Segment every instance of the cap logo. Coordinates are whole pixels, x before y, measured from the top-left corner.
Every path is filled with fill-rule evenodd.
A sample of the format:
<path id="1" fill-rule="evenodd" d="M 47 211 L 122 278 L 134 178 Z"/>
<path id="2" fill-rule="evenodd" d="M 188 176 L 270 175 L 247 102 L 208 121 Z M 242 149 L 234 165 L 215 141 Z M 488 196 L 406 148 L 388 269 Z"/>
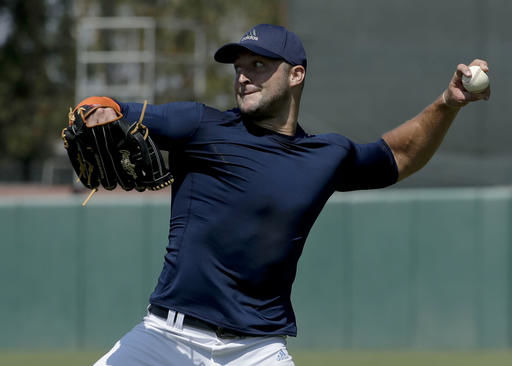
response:
<path id="1" fill-rule="evenodd" d="M 254 29 L 252 29 L 243 36 L 240 41 L 241 42 L 248 40 L 251 40 L 258 41 L 259 39 L 256 33 L 256 30 Z"/>

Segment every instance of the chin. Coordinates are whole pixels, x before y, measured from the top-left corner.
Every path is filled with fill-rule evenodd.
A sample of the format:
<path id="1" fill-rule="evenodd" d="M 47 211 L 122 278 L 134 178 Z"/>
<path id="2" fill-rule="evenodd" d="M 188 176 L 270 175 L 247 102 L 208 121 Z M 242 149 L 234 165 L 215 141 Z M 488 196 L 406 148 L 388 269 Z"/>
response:
<path id="1" fill-rule="evenodd" d="M 238 107 L 240 110 L 242 114 L 250 115 L 256 113 L 258 113 L 259 108 L 260 109 L 258 105 L 256 105 L 249 103 L 242 103 L 238 102 Z"/>
<path id="2" fill-rule="evenodd" d="M 251 115 L 257 113 L 258 113 L 258 108 L 252 108 L 244 106 L 239 106 L 239 108 L 242 114 Z"/>
<path id="3" fill-rule="evenodd" d="M 267 119 L 273 116 L 267 112 L 259 108 L 251 109 L 246 108 L 244 109 L 240 108 L 240 111 L 243 117 L 248 120 L 255 121 L 259 121 Z"/>

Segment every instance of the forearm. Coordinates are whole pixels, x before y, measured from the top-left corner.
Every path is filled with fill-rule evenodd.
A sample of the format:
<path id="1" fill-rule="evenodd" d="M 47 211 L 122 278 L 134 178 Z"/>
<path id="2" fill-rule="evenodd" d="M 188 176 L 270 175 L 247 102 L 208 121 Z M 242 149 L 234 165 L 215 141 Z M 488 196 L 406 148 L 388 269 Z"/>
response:
<path id="1" fill-rule="evenodd" d="M 183 140 L 188 138 L 195 132 L 198 127 L 201 116 L 201 107 L 198 103 L 186 102 L 177 102 L 158 105 L 148 105 L 145 114 L 143 123 L 148 127 L 152 136 L 160 140 L 165 139 L 172 141 Z M 142 104 L 138 103 L 120 103 L 124 115 L 130 120 L 137 120 L 141 112 Z"/>
<path id="2" fill-rule="evenodd" d="M 157 143 L 161 149 L 169 150 L 170 144 L 188 139 L 193 135 L 198 128 L 202 115 L 202 108 L 200 104 L 191 102 L 177 102 L 158 105 L 147 104 L 142 123 L 149 129 L 149 131 L 152 137 Z M 122 113 L 123 117 L 129 121 L 136 122 L 140 119 L 143 108 L 143 104 L 139 103 L 124 103 L 115 101 L 107 97 L 89 97 L 82 101 L 77 107 L 84 104 L 99 106 L 94 113 L 87 117 L 87 126 L 91 127 L 111 121 L 118 117 L 116 111 Z"/>
<path id="3" fill-rule="evenodd" d="M 425 166 L 432 157 L 442 142 L 448 130 L 461 107 L 452 107 L 445 104 L 441 95 L 434 102 L 413 118 L 382 136 L 393 152 L 399 171 L 398 181 L 407 177 Z"/>
<path id="4" fill-rule="evenodd" d="M 460 109 L 469 103 L 481 100 L 488 100 L 490 96 L 490 86 L 478 93 L 466 91 L 462 83 L 462 76 L 472 77 L 471 71 L 469 67 L 463 64 L 459 64 L 447 88 L 442 95 L 415 117 L 382 136 L 391 149 L 395 158 L 398 168 L 399 180 L 403 179 L 422 168 L 432 157 L 442 142 L 448 130 Z M 478 65 L 484 72 L 488 72 L 489 68 L 486 61 L 476 59 L 470 65 Z"/>

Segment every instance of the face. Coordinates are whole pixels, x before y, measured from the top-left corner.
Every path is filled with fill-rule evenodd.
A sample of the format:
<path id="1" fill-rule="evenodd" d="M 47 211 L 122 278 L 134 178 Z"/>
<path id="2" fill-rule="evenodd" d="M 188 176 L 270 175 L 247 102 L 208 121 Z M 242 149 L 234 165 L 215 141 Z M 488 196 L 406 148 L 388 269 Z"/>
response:
<path id="1" fill-rule="evenodd" d="M 242 113 L 249 116 L 254 119 L 263 119 L 278 116 L 280 112 L 283 108 L 287 108 L 287 104 L 290 98 L 290 90 L 289 77 L 290 65 L 283 61 L 264 57 L 250 52 L 245 53 L 241 53 L 234 63 L 235 75 L 234 87 L 237 104 Z"/>

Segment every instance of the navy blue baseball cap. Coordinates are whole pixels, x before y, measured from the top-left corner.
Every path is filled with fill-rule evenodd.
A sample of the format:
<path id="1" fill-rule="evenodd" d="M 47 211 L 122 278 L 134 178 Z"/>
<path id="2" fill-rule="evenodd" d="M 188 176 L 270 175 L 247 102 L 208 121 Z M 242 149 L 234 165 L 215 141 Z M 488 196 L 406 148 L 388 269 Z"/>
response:
<path id="1" fill-rule="evenodd" d="M 242 36 L 239 43 L 230 43 L 225 45 L 218 49 L 214 56 L 215 61 L 222 63 L 233 63 L 242 50 L 248 50 L 256 54 L 270 58 L 277 59 L 282 59 L 292 65 L 301 65 L 307 68 L 307 62 L 305 50 L 299 37 L 294 33 L 281 26 L 266 24 L 260 24 L 255 26 Z"/>

